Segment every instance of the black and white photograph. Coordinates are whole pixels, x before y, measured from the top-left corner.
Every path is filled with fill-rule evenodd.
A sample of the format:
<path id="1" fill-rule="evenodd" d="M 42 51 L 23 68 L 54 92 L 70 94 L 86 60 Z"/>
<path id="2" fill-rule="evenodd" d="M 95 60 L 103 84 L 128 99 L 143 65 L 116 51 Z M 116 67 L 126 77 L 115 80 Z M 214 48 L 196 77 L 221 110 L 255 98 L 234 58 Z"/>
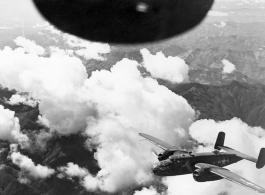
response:
<path id="1" fill-rule="evenodd" d="M 0 195 L 257 195 L 265 191 L 265 0 L 0 0 Z"/>

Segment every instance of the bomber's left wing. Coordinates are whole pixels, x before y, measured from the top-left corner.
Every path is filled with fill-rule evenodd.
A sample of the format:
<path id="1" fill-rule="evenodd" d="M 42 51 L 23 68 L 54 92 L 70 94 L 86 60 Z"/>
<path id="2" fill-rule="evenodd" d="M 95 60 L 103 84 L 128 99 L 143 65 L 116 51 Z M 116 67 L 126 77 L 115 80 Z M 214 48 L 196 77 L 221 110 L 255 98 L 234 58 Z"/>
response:
<path id="1" fill-rule="evenodd" d="M 227 169 L 222 168 L 217 166 L 204 163 L 198 163 L 194 166 L 198 168 L 208 169 L 210 172 L 220 176 L 228 180 L 243 186 L 259 192 L 260 193 L 265 193 L 265 189 L 261 187 L 256 184 L 253 183 L 238 175 L 232 172 Z"/>
<path id="2" fill-rule="evenodd" d="M 175 146 L 173 146 L 169 144 L 168 143 L 158 139 L 154 137 L 147 134 L 141 133 L 138 134 L 143 137 L 155 145 L 159 147 L 164 150 L 176 150 Z"/>

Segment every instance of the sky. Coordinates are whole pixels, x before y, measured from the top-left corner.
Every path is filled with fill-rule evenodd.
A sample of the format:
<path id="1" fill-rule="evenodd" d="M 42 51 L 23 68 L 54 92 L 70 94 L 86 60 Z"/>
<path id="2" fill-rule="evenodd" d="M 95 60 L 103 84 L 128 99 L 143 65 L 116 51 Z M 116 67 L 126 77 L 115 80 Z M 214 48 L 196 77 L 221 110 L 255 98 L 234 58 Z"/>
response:
<path id="1" fill-rule="evenodd" d="M 36 9 L 32 1 L 30 0 L 0 0 L 0 7 L 2 8 L 0 14 L 0 25 L 4 26 L 5 25 L 13 25 L 20 24 L 21 20 L 25 20 L 25 25 L 33 25 L 37 23 L 41 23 L 45 21 Z"/>

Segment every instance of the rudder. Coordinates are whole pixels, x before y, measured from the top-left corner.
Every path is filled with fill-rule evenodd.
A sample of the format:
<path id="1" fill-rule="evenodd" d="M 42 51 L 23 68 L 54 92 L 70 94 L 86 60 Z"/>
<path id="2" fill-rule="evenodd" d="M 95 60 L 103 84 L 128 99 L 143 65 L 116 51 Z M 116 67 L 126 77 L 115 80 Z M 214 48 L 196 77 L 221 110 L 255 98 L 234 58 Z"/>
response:
<path id="1" fill-rule="evenodd" d="M 225 133 L 223 132 L 219 132 L 217 138 L 214 148 L 214 149 L 219 150 L 221 149 L 217 146 L 223 146 L 224 145 L 225 137 Z"/>
<path id="2" fill-rule="evenodd" d="M 261 148 L 258 158 L 256 165 L 256 169 L 257 167 L 259 169 L 264 167 L 265 163 L 265 148 Z"/>

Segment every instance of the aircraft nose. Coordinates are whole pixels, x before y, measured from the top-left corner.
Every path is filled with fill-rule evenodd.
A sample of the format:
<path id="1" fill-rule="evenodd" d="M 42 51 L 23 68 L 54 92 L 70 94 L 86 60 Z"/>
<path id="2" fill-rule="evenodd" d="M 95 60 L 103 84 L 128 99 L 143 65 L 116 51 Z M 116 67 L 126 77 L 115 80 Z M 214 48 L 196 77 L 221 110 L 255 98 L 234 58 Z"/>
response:
<path id="1" fill-rule="evenodd" d="M 152 167 L 152 171 L 151 172 L 156 175 L 157 175 L 157 174 L 159 170 L 159 166 L 160 165 L 156 164 Z"/>
<path id="2" fill-rule="evenodd" d="M 156 168 L 152 168 L 152 173 L 155 174 L 156 174 L 158 170 Z"/>

